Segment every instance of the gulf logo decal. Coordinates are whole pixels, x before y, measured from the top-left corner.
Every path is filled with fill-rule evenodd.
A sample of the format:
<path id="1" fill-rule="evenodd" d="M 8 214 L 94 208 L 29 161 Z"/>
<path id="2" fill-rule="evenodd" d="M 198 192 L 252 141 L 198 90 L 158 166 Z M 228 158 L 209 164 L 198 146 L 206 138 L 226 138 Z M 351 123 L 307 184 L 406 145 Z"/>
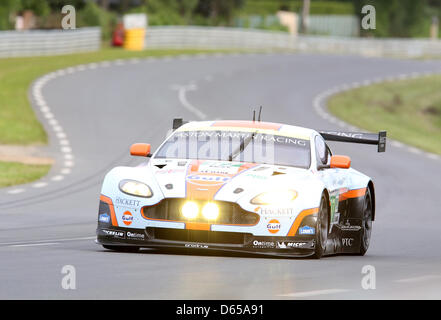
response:
<path id="1" fill-rule="evenodd" d="M 267 225 L 267 228 L 270 233 L 275 234 L 279 232 L 281 227 L 279 220 L 275 219 L 273 219 L 269 221 Z"/>
<path id="2" fill-rule="evenodd" d="M 229 176 L 221 174 L 216 174 L 198 173 L 196 174 L 192 174 L 187 176 L 186 178 L 187 182 L 188 182 L 195 185 L 204 186 L 213 186 L 222 185 L 227 182 L 231 179 Z"/>
<path id="3" fill-rule="evenodd" d="M 186 177 L 186 196 L 188 199 L 203 200 L 211 200 L 223 185 L 229 182 L 233 177 L 250 168 L 255 166 L 255 164 L 244 164 L 233 171 L 236 173 L 219 173 L 219 169 L 222 164 L 222 172 L 227 172 L 234 165 L 229 163 L 220 164 L 216 164 L 212 162 L 195 160 L 190 164 L 188 173 Z M 209 169 L 211 164 L 213 170 Z"/>
<path id="4" fill-rule="evenodd" d="M 130 211 L 127 211 L 123 213 L 122 220 L 124 224 L 128 226 L 132 224 L 133 220 L 133 217 Z"/>

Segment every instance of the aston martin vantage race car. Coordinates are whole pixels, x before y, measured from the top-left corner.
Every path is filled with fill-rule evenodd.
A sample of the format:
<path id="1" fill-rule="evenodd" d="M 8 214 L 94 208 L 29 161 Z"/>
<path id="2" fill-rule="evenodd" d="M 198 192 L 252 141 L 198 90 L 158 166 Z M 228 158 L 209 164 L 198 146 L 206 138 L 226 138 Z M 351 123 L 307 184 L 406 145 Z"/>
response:
<path id="1" fill-rule="evenodd" d="M 375 213 L 375 194 L 372 179 L 351 167 L 349 156 L 333 155 L 326 141 L 337 141 L 378 145 L 378 152 L 385 152 L 386 133 L 324 132 L 291 125 L 257 121 L 220 121 L 186 122 L 174 118 L 172 132 L 152 155 L 150 144 L 136 143 L 130 147 L 130 155 L 150 158 L 137 167 L 116 167 L 106 174 L 102 187 L 98 215 L 97 242 L 107 249 L 122 251 L 136 251 L 141 248 L 174 248 L 248 252 L 273 255 L 321 258 L 326 255 L 341 254 L 364 255 L 368 250 Z"/>

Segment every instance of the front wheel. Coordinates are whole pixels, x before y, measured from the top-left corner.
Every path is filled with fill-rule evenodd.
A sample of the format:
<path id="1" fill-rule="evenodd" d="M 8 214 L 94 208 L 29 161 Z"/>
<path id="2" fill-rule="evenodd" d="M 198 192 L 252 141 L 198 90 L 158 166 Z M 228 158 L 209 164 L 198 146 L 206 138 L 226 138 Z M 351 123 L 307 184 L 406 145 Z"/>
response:
<path id="1" fill-rule="evenodd" d="M 367 251 L 369 247 L 372 229 L 372 223 L 373 209 L 371 193 L 368 187 L 364 199 L 363 209 L 362 215 L 363 219 L 362 224 L 361 235 L 360 248 L 359 255 L 364 256 Z"/>
<path id="2" fill-rule="evenodd" d="M 318 214 L 317 215 L 316 233 L 315 244 L 315 252 L 312 258 L 320 259 L 323 255 L 325 251 L 328 234 L 329 218 L 328 220 L 329 214 L 329 207 L 327 203 L 327 198 L 323 193 L 321 200 Z"/>

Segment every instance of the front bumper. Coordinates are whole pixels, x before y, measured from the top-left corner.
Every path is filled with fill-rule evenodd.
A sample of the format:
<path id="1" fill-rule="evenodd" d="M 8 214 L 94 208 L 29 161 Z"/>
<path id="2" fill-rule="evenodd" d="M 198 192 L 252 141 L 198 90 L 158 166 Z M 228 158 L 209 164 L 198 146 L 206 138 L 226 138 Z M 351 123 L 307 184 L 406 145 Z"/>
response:
<path id="1" fill-rule="evenodd" d="M 249 233 L 227 232 L 210 231 L 179 229 L 163 228 L 157 228 L 135 229 L 104 226 L 99 225 L 97 229 L 97 242 L 102 245 L 123 246 L 135 246 L 143 248 L 173 248 L 207 250 L 248 253 L 283 256 L 306 257 L 313 255 L 315 250 L 315 241 L 313 236 L 276 237 L 274 236 L 255 236 Z"/>

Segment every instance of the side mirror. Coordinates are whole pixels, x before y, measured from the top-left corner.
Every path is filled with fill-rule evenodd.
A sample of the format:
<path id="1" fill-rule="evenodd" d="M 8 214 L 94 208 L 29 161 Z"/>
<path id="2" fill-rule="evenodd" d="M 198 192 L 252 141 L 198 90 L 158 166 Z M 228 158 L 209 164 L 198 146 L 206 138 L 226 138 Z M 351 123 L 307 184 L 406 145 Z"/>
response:
<path id="1" fill-rule="evenodd" d="M 151 146 L 150 144 L 140 143 L 135 143 L 137 144 L 133 144 L 130 148 L 130 154 L 133 156 L 149 157 L 151 156 L 150 152 L 151 150 Z"/>
<path id="2" fill-rule="evenodd" d="M 350 157 L 341 155 L 336 155 L 331 157 L 330 166 L 330 168 L 341 168 L 346 169 L 350 168 L 351 162 L 351 161 Z"/>

